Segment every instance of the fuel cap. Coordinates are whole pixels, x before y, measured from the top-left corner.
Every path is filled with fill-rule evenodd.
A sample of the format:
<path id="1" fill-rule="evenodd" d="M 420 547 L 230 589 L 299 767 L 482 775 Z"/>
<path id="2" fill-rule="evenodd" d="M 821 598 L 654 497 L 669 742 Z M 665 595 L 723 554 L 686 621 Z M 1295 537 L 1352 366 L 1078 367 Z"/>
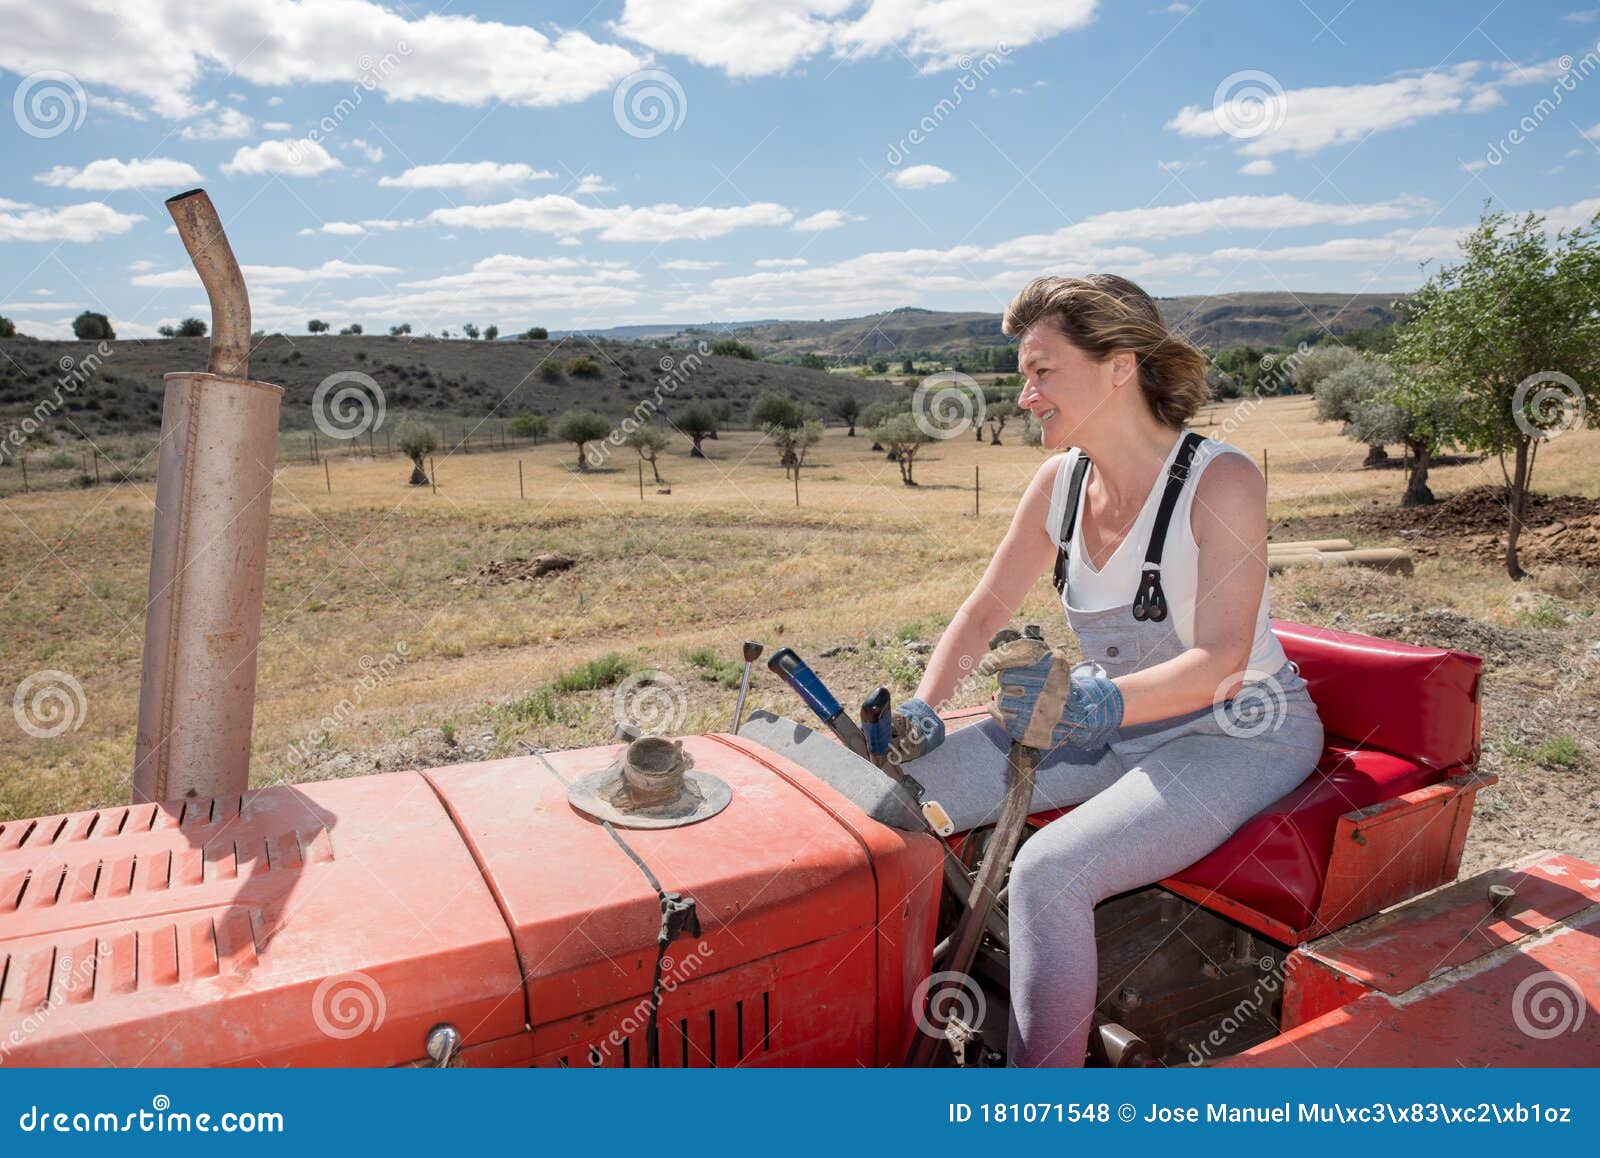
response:
<path id="1" fill-rule="evenodd" d="M 594 819 L 607 821 L 619 827 L 659 829 L 692 824 L 718 814 L 731 802 L 731 790 L 727 783 L 712 775 L 693 769 L 693 756 L 683 750 L 681 741 L 648 735 L 632 741 L 609 767 L 577 780 L 569 787 L 569 801 L 574 809 Z"/>

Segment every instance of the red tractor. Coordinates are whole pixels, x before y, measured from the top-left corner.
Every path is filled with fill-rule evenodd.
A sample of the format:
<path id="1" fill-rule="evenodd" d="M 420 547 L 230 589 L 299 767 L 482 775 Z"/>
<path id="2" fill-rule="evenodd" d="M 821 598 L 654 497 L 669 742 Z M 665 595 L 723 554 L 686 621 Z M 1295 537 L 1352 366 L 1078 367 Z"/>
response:
<path id="1" fill-rule="evenodd" d="M 660 738 L 474 764 L 245 791 L 277 388 L 245 380 L 250 311 L 210 202 L 197 192 L 175 198 L 173 212 L 213 300 L 213 372 L 176 376 L 164 425 L 134 805 L 0 823 L 0 1063 L 15 1065 L 867 1066 L 1001 1063 L 1007 1016 L 1006 928 L 995 900 L 1020 831 L 936 832 L 897 778 L 827 735 L 759 712 L 736 733 Z M 1481 662 L 1470 656 L 1280 622 L 1277 635 L 1309 684 L 1329 737 L 1318 771 L 1204 859 L 1164 882 L 1107 901 L 1097 910 L 1100 995 L 1091 1059 L 1108 1065 L 1600 1065 L 1600 914 L 1600 868 L 1551 852 L 1454 884 L 1477 792 L 1495 778 L 1477 769 Z M 976 708 L 950 714 L 952 728 L 978 718 Z M 1049 821 L 1014 813 L 1018 830 Z"/>

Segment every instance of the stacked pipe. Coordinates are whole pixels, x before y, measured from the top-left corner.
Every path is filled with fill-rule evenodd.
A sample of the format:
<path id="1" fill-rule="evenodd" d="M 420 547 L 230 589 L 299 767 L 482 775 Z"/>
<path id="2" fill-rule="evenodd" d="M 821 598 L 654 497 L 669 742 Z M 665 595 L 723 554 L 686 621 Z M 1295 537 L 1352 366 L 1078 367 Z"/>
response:
<path id="1" fill-rule="evenodd" d="M 207 371 L 166 374 L 133 783 L 134 802 L 240 793 L 248 784 L 268 521 L 282 388 L 248 379 L 251 318 L 246 286 L 215 209 L 204 190 L 195 189 L 167 200 L 168 209 L 211 302 L 212 332 Z"/>
<path id="2" fill-rule="evenodd" d="M 1391 548 L 1357 549 L 1348 539 L 1323 539 L 1268 544 L 1269 573 L 1276 574 L 1291 567 L 1324 567 L 1357 566 L 1408 576 L 1413 573 L 1413 559 L 1408 551 Z"/>

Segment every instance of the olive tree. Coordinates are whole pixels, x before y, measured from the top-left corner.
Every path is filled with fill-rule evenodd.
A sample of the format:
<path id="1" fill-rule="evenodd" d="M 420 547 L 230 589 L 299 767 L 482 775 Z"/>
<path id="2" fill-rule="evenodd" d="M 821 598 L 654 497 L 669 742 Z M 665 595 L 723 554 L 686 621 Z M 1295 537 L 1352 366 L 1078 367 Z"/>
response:
<path id="1" fill-rule="evenodd" d="M 592 411 L 584 410 L 572 410 L 561 415 L 555 423 L 554 432 L 558 439 L 572 443 L 577 447 L 578 470 L 583 471 L 589 469 L 585 451 L 588 443 L 605 439 L 612 429 L 612 423 L 604 417 Z"/>
<path id="2" fill-rule="evenodd" d="M 1600 410 L 1600 213 L 1581 225 L 1548 233 L 1543 217 L 1530 213 L 1519 218 L 1485 212 L 1478 226 L 1461 241 L 1462 260 L 1439 269 L 1405 304 L 1391 357 L 1406 370 L 1396 396 L 1415 413 L 1433 415 L 1451 442 L 1497 456 L 1506 486 L 1509 524 L 1504 567 L 1514 580 L 1525 577 L 1517 553 L 1538 449 L 1543 443 L 1585 422 L 1594 423 Z"/>
<path id="3" fill-rule="evenodd" d="M 1348 357 L 1340 359 L 1339 368 L 1315 378 L 1312 388 L 1315 398 L 1316 416 L 1319 421 L 1343 423 L 1346 436 L 1355 437 L 1350 428 L 1357 408 L 1367 401 L 1375 390 L 1392 386 L 1393 379 L 1387 368 L 1375 360 L 1350 350 Z M 1388 460 L 1388 454 L 1383 442 L 1370 442 L 1363 466 L 1376 466 Z"/>
<path id="4" fill-rule="evenodd" d="M 904 412 L 892 415 L 872 430 L 873 436 L 877 442 L 887 445 L 889 453 L 898 464 L 904 486 L 917 486 L 913 476 L 915 456 L 922 446 L 933 441 L 933 436 L 927 432 L 912 413 Z"/>
<path id="5" fill-rule="evenodd" d="M 1389 364 L 1381 359 L 1363 356 L 1317 383 L 1318 417 L 1322 417 L 1324 396 L 1339 398 L 1337 418 L 1343 421 L 1343 435 L 1372 447 L 1398 443 L 1406 447 L 1407 485 L 1401 501 L 1402 508 L 1426 505 L 1436 502 L 1427 480 L 1433 457 L 1439 448 L 1443 427 L 1431 413 L 1416 413 L 1409 403 L 1402 402 L 1398 393 L 1399 379 Z"/>
<path id="6" fill-rule="evenodd" d="M 668 434 L 653 425 L 646 423 L 634 428 L 624 436 L 624 444 L 636 450 L 642 460 L 651 466 L 655 484 L 660 485 L 662 481 L 657 464 L 657 455 L 668 446 Z"/>
<path id="7" fill-rule="evenodd" d="M 410 486 L 428 486 L 430 481 L 425 469 L 425 459 L 439 447 L 439 433 L 433 427 L 411 420 L 407 420 L 401 424 L 398 434 L 397 445 L 412 463 L 412 471 L 409 481 Z"/>
<path id="8" fill-rule="evenodd" d="M 691 457 L 706 457 L 700 444 L 705 438 L 716 438 L 719 427 L 719 423 L 716 413 L 710 405 L 700 400 L 693 400 L 674 418 L 674 424 L 683 434 L 691 439 Z"/>

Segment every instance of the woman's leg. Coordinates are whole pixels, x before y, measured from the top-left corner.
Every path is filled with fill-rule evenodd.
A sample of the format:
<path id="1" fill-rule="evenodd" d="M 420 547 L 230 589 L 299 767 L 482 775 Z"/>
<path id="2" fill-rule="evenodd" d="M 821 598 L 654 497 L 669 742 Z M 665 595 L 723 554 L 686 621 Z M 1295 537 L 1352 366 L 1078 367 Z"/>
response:
<path id="1" fill-rule="evenodd" d="M 989 719 L 951 733 L 939 749 L 902 765 L 925 789 L 925 799 L 937 801 L 950 816 L 960 832 L 997 820 L 1007 785 L 1009 736 L 996 721 Z M 1037 769 L 1031 813 L 1081 803 L 1111 785 L 1125 771 L 1121 759 L 1109 748 L 1093 753 L 1065 746 L 1043 756 Z"/>
<path id="2" fill-rule="evenodd" d="M 1183 734 L 1139 757 L 1136 765 L 1107 789 L 1033 835 L 1019 851 L 1012 868 L 1009 897 L 1011 988 L 1010 1065 L 1075 1067 L 1083 1062 L 1098 984 L 1093 907 L 1106 897 L 1150 884 L 1184 869 L 1217 847 L 1250 818 L 1301 782 L 1316 764 L 1318 749 L 1211 734 Z"/>

